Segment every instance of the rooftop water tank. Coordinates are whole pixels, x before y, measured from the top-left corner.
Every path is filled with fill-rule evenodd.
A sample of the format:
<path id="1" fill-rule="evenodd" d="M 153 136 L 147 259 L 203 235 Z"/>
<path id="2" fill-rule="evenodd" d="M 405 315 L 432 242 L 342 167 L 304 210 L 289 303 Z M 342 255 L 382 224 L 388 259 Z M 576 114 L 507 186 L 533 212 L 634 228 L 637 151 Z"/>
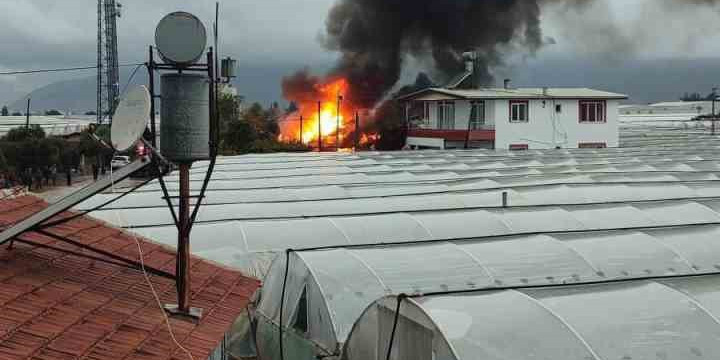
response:
<path id="1" fill-rule="evenodd" d="M 207 76 L 195 74 L 164 74 L 161 81 L 162 87 L 161 130 L 161 137 L 160 146 L 162 155 L 171 161 L 178 163 L 187 163 L 200 160 L 206 160 L 210 158 L 210 132 L 209 105 L 208 96 L 210 89 L 210 82 Z"/>

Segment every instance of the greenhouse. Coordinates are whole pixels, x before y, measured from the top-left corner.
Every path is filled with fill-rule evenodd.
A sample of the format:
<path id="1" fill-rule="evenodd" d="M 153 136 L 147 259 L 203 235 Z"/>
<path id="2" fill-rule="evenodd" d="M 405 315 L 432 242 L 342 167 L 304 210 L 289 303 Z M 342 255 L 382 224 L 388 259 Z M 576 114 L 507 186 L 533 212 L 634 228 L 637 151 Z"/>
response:
<path id="1" fill-rule="evenodd" d="M 475 210 L 431 211 L 389 213 L 377 215 L 298 218 L 282 220 L 272 219 L 261 221 L 234 221 L 200 224 L 194 226 L 192 249 L 194 254 L 214 260 L 258 276 L 265 275 L 271 258 L 287 249 L 301 249 L 332 246 L 419 242 L 437 240 L 450 240 L 556 232 L 648 228 L 695 224 L 720 224 L 720 200 L 715 199 L 699 200 L 676 200 L 569 205 L 549 205 L 526 207 L 497 207 Z M 173 246 L 178 241 L 175 226 L 133 228 L 137 233 L 161 243 Z M 148 220 L 144 210 L 131 213 L 130 222 Z M 380 199 L 377 206 L 382 207 L 383 203 Z"/>
<path id="2" fill-rule="evenodd" d="M 330 246 L 447 240 L 545 232 L 603 230 L 694 224 L 712 224 L 720 221 L 720 161 L 717 157 L 718 142 L 700 139 L 695 148 L 677 146 L 672 148 L 658 147 L 594 150 L 554 150 L 519 152 L 495 152 L 486 150 L 373 153 L 305 154 L 254 155 L 220 158 L 215 178 L 211 183 L 192 234 L 193 253 L 262 277 L 276 254 L 290 248 L 299 249 Z M 167 245 L 176 246 L 177 232 L 157 181 L 153 181 L 107 207 L 91 212 L 94 217 L 125 228 Z M 78 206 L 77 210 L 92 209 L 121 195 L 117 194 L 100 194 Z M 166 178 L 171 189 L 177 187 L 177 178 L 172 174 Z M 204 163 L 198 163 L 196 169 L 201 172 Z M 199 187 L 200 181 L 192 181 L 192 186 Z"/>
<path id="3" fill-rule="evenodd" d="M 392 360 L 405 359 L 433 360 L 488 359 L 494 360 L 507 359 L 597 360 L 614 359 L 690 359 L 707 360 L 716 359 L 720 349 L 720 276 L 710 275 L 702 277 L 679 277 L 662 280 L 643 280 L 601 284 L 494 291 L 401 298 L 392 296 L 381 299 L 367 309 L 352 331 L 343 354 L 342 360 L 384 360 L 389 347 Z M 391 344 L 392 330 L 397 318 L 396 334 Z M 400 312 L 395 312 L 400 301 Z"/>
<path id="4" fill-rule="evenodd" d="M 277 359 L 280 316 L 286 328 L 285 348 L 288 353 L 301 353 L 322 356 L 339 355 L 356 321 L 375 300 L 391 295 L 405 294 L 421 297 L 425 294 L 566 285 L 582 289 L 593 288 L 586 284 L 635 281 L 657 278 L 714 274 L 720 270 L 720 225 L 670 227 L 658 229 L 581 232 L 488 238 L 480 240 L 446 241 L 387 246 L 364 246 L 293 252 L 289 254 L 289 265 L 283 255 L 275 260 L 265 281 L 256 315 L 258 320 L 257 341 L 262 359 Z M 366 315 L 353 333 L 362 341 L 376 342 L 358 346 L 371 352 L 353 359 L 369 359 L 380 339 L 366 339 L 372 334 L 388 334 L 376 327 L 367 331 L 362 324 L 367 321 L 378 327 L 377 320 L 365 319 L 384 312 L 376 309 Z M 494 316 L 497 320 L 516 310 L 511 306 L 505 307 L 501 300 L 492 306 L 459 304 L 457 309 L 485 309 L 488 313 L 477 317 Z M 503 334 L 503 324 L 494 322 L 486 331 L 497 331 L 496 337 Z M 531 357 L 489 356 L 488 359 L 523 359 Z M 541 359 L 584 359 L 584 357 L 550 357 Z M 532 323 L 540 329 L 554 324 Z M 283 283 L 285 296 L 281 314 Z M 402 334 L 414 334 L 400 329 Z M 516 309 L 523 314 L 528 310 Z M 414 357 L 397 357 L 404 360 Z M 511 319 L 506 326 L 514 324 Z M 470 359 L 480 357 L 459 357 Z"/>
<path id="5" fill-rule="evenodd" d="M 661 130 L 644 133 L 638 128 L 623 133 L 624 148 L 510 152 L 485 150 L 252 155 L 220 158 L 191 237 L 191 253 L 264 279 L 257 306 L 251 313 L 255 331 L 244 331 L 244 351 L 263 360 L 327 358 L 381 359 L 389 341 L 387 323 L 394 324 L 398 297 L 403 299 L 393 359 L 474 359 L 475 346 L 484 348 L 486 359 L 616 359 L 620 360 L 705 358 L 717 349 L 698 343 L 706 340 L 684 325 L 673 328 L 671 321 L 692 321 L 686 307 L 705 308 L 703 295 L 682 295 L 683 289 L 698 289 L 720 271 L 720 177 L 720 142 L 702 135 Z M 106 193 L 80 204 L 75 210 L 94 210 L 91 215 L 172 247 L 177 245 L 177 231 L 157 181 L 151 181 L 130 194 Z M 628 353 L 618 354 L 588 329 L 614 329 L 634 336 L 639 345 L 620 343 Z M 568 309 L 587 300 L 599 315 L 606 305 L 619 315 L 586 320 L 579 314 L 553 309 L 555 301 L 568 301 Z M 649 314 L 647 324 L 624 313 L 638 313 L 638 301 L 658 301 L 657 313 Z M 198 192 L 205 162 L 196 163 L 190 187 Z M 166 177 L 171 196 L 177 194 L 178 178 L 173 173 Z M 653 340 L 659 344 L 653 358 L 644 355 Z M 119 200 L 100 209 L 96 207 L 114 199 Z M 679 347 L 671 347 L 668 339 L 676 339 Z M 556 344 L 568 344 L 567 354 Z M 697 319 L 713 311 L 709 306 Z M 407 349 L 410 343 L 428 344 Z"/>

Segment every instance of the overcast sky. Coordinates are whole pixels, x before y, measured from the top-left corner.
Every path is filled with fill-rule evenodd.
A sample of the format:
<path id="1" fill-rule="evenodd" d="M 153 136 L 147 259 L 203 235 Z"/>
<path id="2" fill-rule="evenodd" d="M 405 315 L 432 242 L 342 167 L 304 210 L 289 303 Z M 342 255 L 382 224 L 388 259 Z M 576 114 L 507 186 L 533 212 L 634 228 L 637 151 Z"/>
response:
<path id="1" fill-rule="evenodd" d="M 543 13 L 542 26 L 549 44 L 533 56 L 508 49 L 513 54 L 506 72 L 530 62 L 576 59 L 579 63 L 591 60 L 606 59 L 608 66 L 621 66 L 624 61 L 635 59 L 698 59 L 720 57 L 720 13 L 714 8 L 686 5 L 686 0 L 676 0 L 681 6 L 666 6 L 668 0 L 599 0 L 582 14 L 560 5 L 549 6 Z M 326 14 L 334 0 L 226 0 L 221 2 L 221 53 L 239 58 L 240 66 L 326 66 L 337 56 L 324 50 L 317 40 L 322 31 Z M 0 0 L 0 61 L 0 71 L 94 65 L 96 60 L 96 0 Z M 173 0 L 124 0 L 122 17 L 119 21 L 119 47 L 121 64 L 145 61 L 147 45 L 152 44 L 155 25 L 168 11 L 183 10 L 193 12 L 210 25 L 214 11 L 214 1 L 206 0 L 187 1 Z M 39 86 L 61 79 L 92 76 L 92 72 L 44 75 L 0 76 L 0 102 L 9 102 Z M 279 83 L 280 79 L 267 79 Z"/>

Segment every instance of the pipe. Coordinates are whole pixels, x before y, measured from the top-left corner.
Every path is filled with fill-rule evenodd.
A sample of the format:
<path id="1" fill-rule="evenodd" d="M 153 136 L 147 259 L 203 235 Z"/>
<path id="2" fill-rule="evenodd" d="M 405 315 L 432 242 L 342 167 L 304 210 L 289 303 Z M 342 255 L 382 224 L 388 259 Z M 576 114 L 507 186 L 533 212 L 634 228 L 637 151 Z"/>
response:
<path id="1" fill-rule="evenodd" d="M 26 119 L 26 129 L 29 129 L 30 121 L 30 108 L 31 98 L 28 98 L 27 102 Z"/>
<path id="2" fill-rule="evenodd" d="M 152 136 L 151 141 L 153 148 L 157 148 L 156 140 L 157 134 L 156 130 L 155 103 L 155 84 L 154 79 L 155 67 L 153 46 L 149 46 L 149 59 L 147 67 L 148 67 L 149 83 L 151 99 L 150 100 L 150 118 L 151 132 Z"/>
<path id="3" fill-rule="evenodd" d="M 355 114 L 355 138 L 354 147 L 356 151 L 359 147 L 360 131 L 359 127 L 360 119 L 359 114 L 357 111 Z"/>
<path id="4" fill-rule="evenodd" d="M 180 190 L 179 223 L 178 232 L 178 241 L 176 265 L 176 270 L 178 301 L 178 307 L 179 311 L 186 314 L 189 313 L 190 308 L 189 304 L 190 300 L 190 277 L 189 268 L 190 258 L 189 241 L 190 221 L 189 212 L 190 206 L 189 202 L 190 194 L 190 163 L 179 164 Z"/>
<path id="5" fill-rule="evenodd" d="M 323 152 L 322 145 L 322 136 L 321 117 L 321 103 L 322 102 L 318 101 L 318 148 L 319 152 Z"/>

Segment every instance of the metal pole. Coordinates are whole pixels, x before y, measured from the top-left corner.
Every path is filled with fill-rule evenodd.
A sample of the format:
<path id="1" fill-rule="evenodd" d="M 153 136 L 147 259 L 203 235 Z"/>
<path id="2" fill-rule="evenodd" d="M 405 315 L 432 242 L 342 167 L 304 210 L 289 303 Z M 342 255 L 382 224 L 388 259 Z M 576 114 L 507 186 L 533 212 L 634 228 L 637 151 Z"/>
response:
<path id="1" fill-rule="evenodd" d="M 148 67 L 149 83 L 151 99 L 150 104 L 150 113 L 151 135 L 152 133 L 151 143 L 154 148 L 157 148 L 156 139 L 157 135 L 156 131 L 155 98 L 156 98 L 155 91 L 155 84 L 154 79 L 155 71 L 154 67 L 155 67 L 153 46 L 149 46 L 149 58 Z"/>
<path id="2" fill-rule="evenodd" d="M 301 144 L 304 143 L 303 134 L 303 115 L 300 115 L 300 142 Z"/>
<path id="3" fill-rule="evenodd" d="M 321 117 L 321 103 L 322 102 L 318 101 L 318 146 L 319 152 L 323 152 L 322 145 L 322 136 Z"/>
<path id="4" fill-rule="evenodd" d="M 469 149 L 470 138 L 471 136 L 471 132 L 472 120 L 473 122 L 472 116 L 468 119 L 468 123 L 465 140 L 464 149 Z M 475 105 L 471 103 L 471 116 L 472 114 L 472 107 Z"/>
<path id="5" fill-rule="evenodd" d="M 97 25 L 98 29 L 97 40 L 97 82 L 96 86 L 97 90 L 96 99 L 96 124 L 99 125 L 102 123 L 103 109 L 103 41 L 103 26 L 102 28 L 103 11 L 102 0 L 97 0 L 98 7 L 97 11 L 98 21 Z"/>
<path id="6" fill-rule="evenodd" d="M 712 117 L 711 121 L 712 127 L 712 135 L 715 135 L 716 131 L 716 116 L 715 105 L 716 99 L 717 97 L 716 92 L 718 88 L 716 87 L 712 89 L 712 97 L 713 95 L 712 104 Z"/>
<path id="7" fill-rule="evenodd" d="M 359 147 L 359 140 L 360 134 L 359 123 L 360 121 L 359 114 L 360 113 L 356 112 L 355 117 L 355 138 L 354 147 L 356 151 Z"/>
<path id="8" fill-rule="evenodd" d="M 215 49 L 211 47 L 207 54 L 208 74 L 211 84 L 209 94 L 210 105 L 209 108 L 209 117 L 210 121 L 209 128 L 210 136 L 209 143 L 211 151 L 211 157 L 216 157 L 218 152 L 219 142 L 219 123 L 217 117 L 217 106 L 218 86 L 216 80 L 216 74 L 217 68 L 214 67 L 216 58 Z"/>
<path id="9" fill-rule="evenodd" d="M 27 102 L 26 117 L 26 129 L 29 129 L 30 123 L 30 108 L 31 98 L 28 98 Z"/>
<path id="10" fill-rule="evenodd" d="M 190 191 L 190 163 L 179 164 L 180 190 L 179 223 L 178 230 L 178 243 L 176 265 L 176 270 L 178 301 L 178 310 L 182 313 L 188 314 L 190 309 L 189 307 L 190 299 L 190 278 L 189 267 L 190 257 L 189 238 L 190 220 L 189 215 L 190 203 L 189 205 Z"/>
<path id="11" fill-rule="evenodd" d="M 341 94 L 338 94 L 337 102 L 336 117 L 336 151 L 339 151 L 340 147 L 340 116 L 341 100 L 342 102 L 343 98 Z"/>

